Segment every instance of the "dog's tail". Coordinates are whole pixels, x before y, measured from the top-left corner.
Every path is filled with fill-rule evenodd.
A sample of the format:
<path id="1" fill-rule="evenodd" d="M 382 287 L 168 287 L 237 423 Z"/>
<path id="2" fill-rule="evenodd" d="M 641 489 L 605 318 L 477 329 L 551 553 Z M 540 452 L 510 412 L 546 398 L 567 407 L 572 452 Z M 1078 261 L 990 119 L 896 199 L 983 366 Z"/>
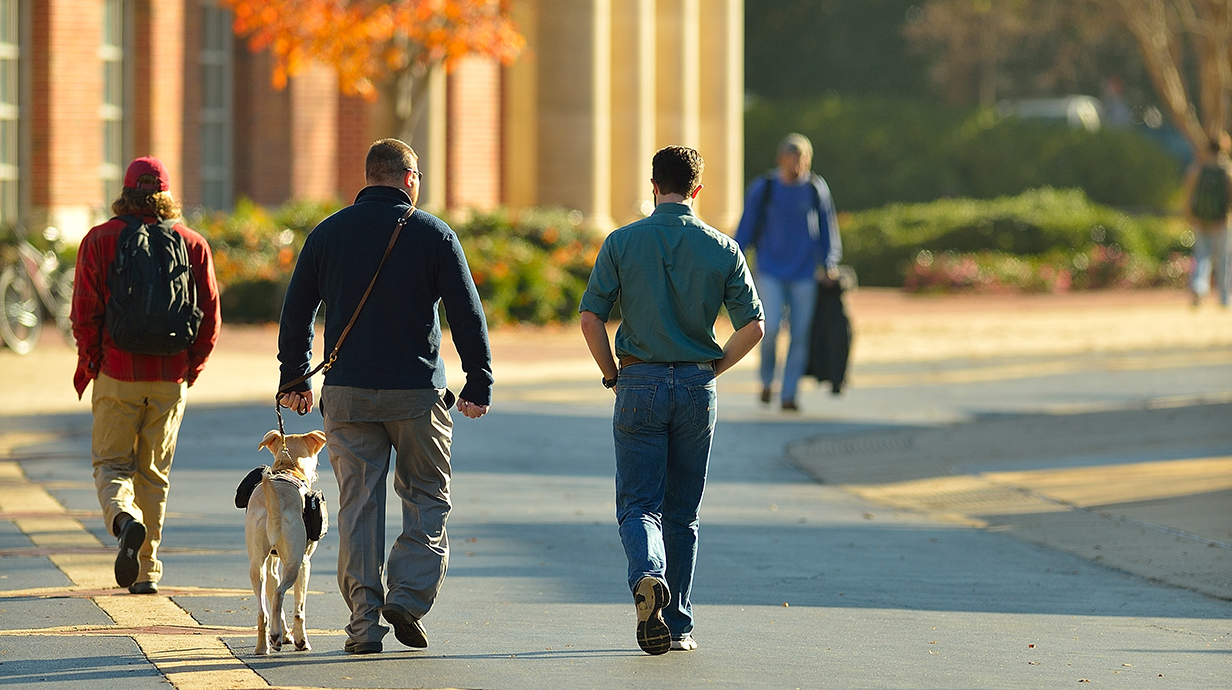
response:
<path id="1" fill-rule="evenodd" d="M 271 545 L 276 544 L 281 535 L 282 525 L 282 517 L 277 494 L 268 474 L 263 474 L 261 481 L 267 509 L 266 524 L 267 537 Z"/>

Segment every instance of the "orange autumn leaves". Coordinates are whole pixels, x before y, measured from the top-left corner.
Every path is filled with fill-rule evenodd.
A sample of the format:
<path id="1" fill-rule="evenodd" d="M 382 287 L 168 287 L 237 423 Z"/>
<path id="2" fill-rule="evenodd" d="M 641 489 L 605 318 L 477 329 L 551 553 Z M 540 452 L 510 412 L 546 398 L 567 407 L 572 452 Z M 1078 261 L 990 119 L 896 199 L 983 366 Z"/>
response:
<path id="1" fill-rule="evenodd" d="M 375 85 L 404 70 L 440 62 L 447 66 L 466 55 L 481 55 L 510 63 L 526 43 L 510 18 L 508 0 L 223 0 L 235 13 L 234 32 L 247 38 L 254 53 L 268 48 L 274 58 L 273 83 L 279 89 L 311 63 L 316 62 L 335 67 L 342 91 L 374 99 L 377 94 Z"/>

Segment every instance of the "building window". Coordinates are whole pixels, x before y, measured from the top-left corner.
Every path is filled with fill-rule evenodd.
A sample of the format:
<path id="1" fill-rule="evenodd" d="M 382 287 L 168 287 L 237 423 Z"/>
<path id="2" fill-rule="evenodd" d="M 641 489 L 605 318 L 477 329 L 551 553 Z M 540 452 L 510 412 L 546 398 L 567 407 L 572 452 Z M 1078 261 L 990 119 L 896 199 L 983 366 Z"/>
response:
<path id="1" fill-rule="evenodd" d="M 16 224 L 19 216 L 19 92 L 19 64 L 20 54 L 18 0 L 0 0 L 0 224 L 9 225 Z"/>
<path id="2" fill-rule="evenodd" d="M 201 154 L 202 204 L 212 209 L 226 209 L 231 207 L 231 58 L 232 40 L 230 11 L 206 4 L 203 8 L 203 47 L 200 57 L 203 87 L 200 136 Z"/>
<path id="3" fill-rule="evenodd" d="M 125 99 L 124 28 L 125 17 L 123 0 L 104 0 L 103 38 L 99 53 L 103 68 L 103 98 L 100 110 L 103 132 L 103 147 L 100 174 L 104 187 L 104 198 L 107 202 L 118 197 L 122 187 L 124 166 L 125 137 L 124 106 Z"/>

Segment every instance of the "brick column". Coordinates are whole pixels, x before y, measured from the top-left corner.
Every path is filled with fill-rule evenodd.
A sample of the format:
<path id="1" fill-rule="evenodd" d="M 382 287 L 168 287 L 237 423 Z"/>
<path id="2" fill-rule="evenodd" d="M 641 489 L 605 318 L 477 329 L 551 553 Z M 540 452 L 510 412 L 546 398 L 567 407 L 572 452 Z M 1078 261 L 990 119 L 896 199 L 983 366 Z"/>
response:
<path id="1" fill-rule="evenodd" d="M 31 87 L 28 107 L 30 140 L 29 198 L 32 206 L 31 228 L 53 224 L 71 237 L 82 237 L 92 223 L 94 211 L 110 203 L 104 198 L 99 173 L 102 156 L 102 135 L 99 112 L 103 89 L 101 64 L 98 56 L 102 38 L 102 9 L 99 0 L 40 0 L 31 7 L 31 38 L 28 48 Z"/>
<path id="2" fill-rule="evenodd" d="M 132 47 L 132 96 L 131 123 L 133 156 L 151 155 L 160 159 L 168 169 L 171 179 L 171 191 L 177 198 L 182 197 L 183 186 L 182 145 L 183 120 L 184 58 L 183 44 L 185 11 L 184 0 L 137 0 L 131 4 L 134 11 Z"/>
<path id="3" fill-rule="evenodd" d="M 365 163 L 368 147 L 378 138 L 371 135 L 371 125 L 373 104 L 358 96 L 340 96 L 338 101 L 336 167 L 336 194 L 340 201 L 345 204 L 352 202 L 357 194 L 365 185 Z"/>
<path id="4" fill-rule="evenodd" d="M 333 69 L 314 64 L 292 79 L 287 89 L 290 93 L 290 113 L 291 146 L 290 150 L 291 198 L 298 199 L 328 200 L 334 198 L 337 188 L 336 154 L 338 133 L 337 124 L 339 92 L 336 73 Z"/>
<path id="5" fill-rule="evenodd" d="M 259 204 L 272 205 L 281 204 L 292 195 L 290 171 L 292 150 L 290 119 L 290 88 L 277 92 L 270 84 L 271 60 L 268 53 L 253 54 L 244 46 L 236 49 L 234 54 L 236 58 L 234 104 L 235 119 L 233 133 L 234 177 L 237 196 L 245 196 Z"/>
<path id="6" fill-rule="evenodd" d="M 448 77 L 447 86 L 448 111 L 447 130 L 447 186 L 446 203 L 449 208 L 474 208 L 486 210 L 495 207 L 500 202 L 500 145 L 501 87 L 499 62 L 491 59 L 470 57 L 462 59 Z"/>

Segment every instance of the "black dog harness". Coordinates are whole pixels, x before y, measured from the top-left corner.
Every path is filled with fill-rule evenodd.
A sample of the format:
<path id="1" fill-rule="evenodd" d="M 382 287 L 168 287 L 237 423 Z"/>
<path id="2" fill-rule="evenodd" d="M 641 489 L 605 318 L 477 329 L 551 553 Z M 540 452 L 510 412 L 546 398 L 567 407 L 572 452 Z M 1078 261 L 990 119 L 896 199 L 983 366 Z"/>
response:
<path id="1" fill-rule="evenodd" d="M 238 509 L 246 509 L 251 495 L 264 476 L 269 476 L 271 481 L 282 481 L 296 486 L 303 504 L 302 515 L 308 539 L 313 542 L 319 541 L 328 532 L 328 517 L 325 499 L 321 490 L 311 490 L 306 482 L 292 474 L 282 473 L 270 474 L 269 467 L 263 465 L 252 470 L 243 478 L 236 491 L 235 504 Z"/>

